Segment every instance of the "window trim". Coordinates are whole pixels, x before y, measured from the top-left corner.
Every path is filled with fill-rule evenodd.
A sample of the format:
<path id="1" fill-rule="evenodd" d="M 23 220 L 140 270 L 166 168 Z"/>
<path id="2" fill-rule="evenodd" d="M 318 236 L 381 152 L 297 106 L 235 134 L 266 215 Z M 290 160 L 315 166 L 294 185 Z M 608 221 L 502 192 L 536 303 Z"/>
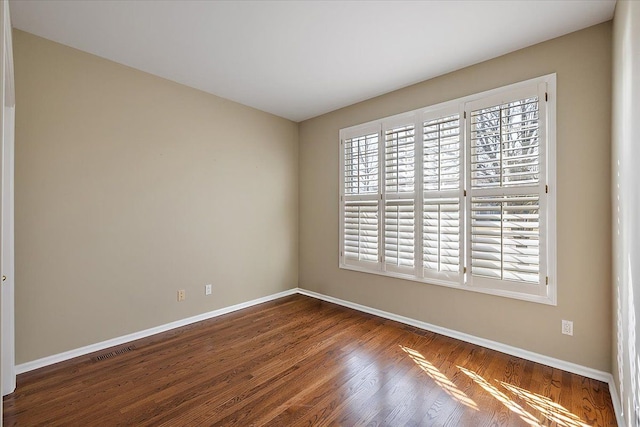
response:
<path id="1" fill-rule="evenodd" d="M 340 269 L 379 275 L 539 303 L 550 305 L 557 305 L 556 160 L 556 73 L 539 77 L 372 121 L 340 130 L 339 171 L 339 245 L 338 256 Z M 489 284 L 479 276 L 471 277 L 469 242 L 472 233 L 468 229 L 471 199 L 469 181 L 470 165 L 465 157 L 471 148 L 467 118 L 475 105 L 488 104 L 494 105 L 514 100 L 512 94 L 519 90 L 529 94 L 533 86 L 542 87 L 540 103 L 544 102 L 544 116 L 540 115 L 541 134 L 547 137 L 542 141 L 540 178 L 538 194 L 543 195 L 546 187 L 546 197 L 541 197 L 539 211 L 544 220 L 540 220 L 540 236 L 547 241 L 540 249 L 540 275 L 547 278 L 548 283 L 534 284 L 497 280 L 503 285 Z M 423 141 L 424 123 L 435 118 L 443 117 L 442 113 L 460 114 L 460 214 L 460 281 L 425 274 L 422 250 L 423 203 L 426 192 L 423 188 Z M 414 218 L 414 266 L 411 273 L 402 268 L 387 268 L 384 253 L 384 233 L 386 192 L 384 175 L 385 153 L 385 130 L 412 123 L 415 127 L 414 136 L 415 147 L 413 200 L 416 207 Z M 364 196 L 378 202 L 378 262 L 358 262 L 344 259 L 344 201 L 353 197 L 345 195 L 344 152 L 343 140 L 372 133 L 378 133 L 378 195 Z"/>

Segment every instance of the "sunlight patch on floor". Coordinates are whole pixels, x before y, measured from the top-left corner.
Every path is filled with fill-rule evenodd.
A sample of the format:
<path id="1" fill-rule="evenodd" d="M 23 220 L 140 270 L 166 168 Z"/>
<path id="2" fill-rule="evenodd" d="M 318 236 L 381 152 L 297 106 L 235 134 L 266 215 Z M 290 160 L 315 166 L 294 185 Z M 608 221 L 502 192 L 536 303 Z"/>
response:
<path id="1" fill-rule="evenodd" d="M 560 427 L 589 427 L 580 418 L 549 398 L 529 391 L 511 384 L 496 379 L 495 381 L 524 402 L 539 413 L 549 421 L 555 423 Z M 519 416 L 523 421 L 532 426 L 540 426 L 540 421 L 508 396 L 475 372 L 459 366 L 458 367 L 461 371 L 468 376 L 507 408 Z"/>
<path id="2" fill-rule="evenodd" d="M 462 367 L 458 366 L 460 370 L 472 379 L 475 383 L 479 385 L 488 392 L 495 398 L 506 406 L 510 410 L 519 416 L 523 421 L 532 426 L 537 427 L 542 427 L 537 419 L 518 404 L 510 399 L 510 398 L 488 382 L 482 377 L 476 373 Z"/>
<path id="3" fill-rule="evenodd" d="M 572 427 L 589 427 L 579 417 L 570 412 L 561 405 L 553 401 L 547 397 L 536 394 L 516 386 L 500 381 L 500 384 L 508 390 L 526 402 L 530 406 L 546 417 L 549 421 L 556 422 L 559 426 Z"/>
<path id="4" fill-rule="evenodd" d="M 462 391 L 458 389 L 456 385 L 451 381 L 433 365 L 425 359 L 421 353 L 415 350 L 400 345 L 400 347 L 429 377 L 433 379 L 438 386 L 454 399 L 468 407 L 478 410 L 478 405 Z"/>

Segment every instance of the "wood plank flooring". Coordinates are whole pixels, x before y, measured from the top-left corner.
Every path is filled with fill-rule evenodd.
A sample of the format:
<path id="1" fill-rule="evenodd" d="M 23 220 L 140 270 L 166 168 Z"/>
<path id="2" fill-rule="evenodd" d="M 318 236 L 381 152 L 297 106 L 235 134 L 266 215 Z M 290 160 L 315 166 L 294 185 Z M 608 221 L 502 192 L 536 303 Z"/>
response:
<path id="1" fill-rule="evenodd" d="M 4 399 L 4 426 L 107 426 L 124 425 L 147 426 L 327 426 L 556 426 L 565 427 L 617 425 L 607 384 L 546 366 L 304 296 L 294 295 L 130 343 L 136 348 L 98 360 L 99 356 L 121 347 L 92 354 L 18 376 L 16 392 Z"/>

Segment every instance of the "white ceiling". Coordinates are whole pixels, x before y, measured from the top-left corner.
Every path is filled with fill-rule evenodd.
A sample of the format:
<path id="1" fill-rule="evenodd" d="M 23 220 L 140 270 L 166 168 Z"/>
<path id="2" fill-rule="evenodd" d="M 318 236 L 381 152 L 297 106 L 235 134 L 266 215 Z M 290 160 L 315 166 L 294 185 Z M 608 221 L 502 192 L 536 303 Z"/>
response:
<path id="1" fill-rule="evenodd" d="M 406 1 L 177 1 L 10 1 L 11 14 L 14 27 L 81 50 L 295 121 L 300 121 L 476 63 L 611 19 L 616 0 Z"/>

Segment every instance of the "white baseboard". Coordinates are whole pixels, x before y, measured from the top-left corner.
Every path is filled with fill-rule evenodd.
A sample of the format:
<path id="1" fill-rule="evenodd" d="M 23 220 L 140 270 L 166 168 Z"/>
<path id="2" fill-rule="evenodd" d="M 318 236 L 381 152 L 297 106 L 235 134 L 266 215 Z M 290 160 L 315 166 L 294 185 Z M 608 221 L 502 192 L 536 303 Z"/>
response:
<path id="1" fill-rule="evenodd" d="M 53 355 L 18 365 L 15 366 L 16 375 L 57 363 L 115 346 L 121 345 L 126 343 L 180 327 L 219 316 L 266 302 L 298 293 L 298 288 L 292 289 L 242 303 L 194 316 L 123 336 L 111 339 L 76 349 Z"/>
<path id="2" fill-rule="evenodd" d="M 613 376 L 609 373 L 547 356 L 526 350 L 424 322 L 366 306 L 300 288 L 295 288 L 285 291 L 198 315 L 134 333 L 90 345 L 21 364 L 15 367 L 16 374 L 20 374 L 94 352 L 123 344 L 183 326 L 212 318 L 297 293 L 388 319 L 494 350 L 597 380 L 608 383 L 613 404 L 619 426 L 625 426 L 624 419 L 619 398 Z"/>
<path id="3" fill-rule="evenodd" d="M 298 293 L 360 311 L 436 333 L 504 353 L 580 375 L 608 383 L 617 421 L 619 426 L 625 426 L 619 398 L 613 377 L 610 373 L 583 366 L 501 343 L 431 324 L 377 309 L 355 303 L 299 288 Z"/>

